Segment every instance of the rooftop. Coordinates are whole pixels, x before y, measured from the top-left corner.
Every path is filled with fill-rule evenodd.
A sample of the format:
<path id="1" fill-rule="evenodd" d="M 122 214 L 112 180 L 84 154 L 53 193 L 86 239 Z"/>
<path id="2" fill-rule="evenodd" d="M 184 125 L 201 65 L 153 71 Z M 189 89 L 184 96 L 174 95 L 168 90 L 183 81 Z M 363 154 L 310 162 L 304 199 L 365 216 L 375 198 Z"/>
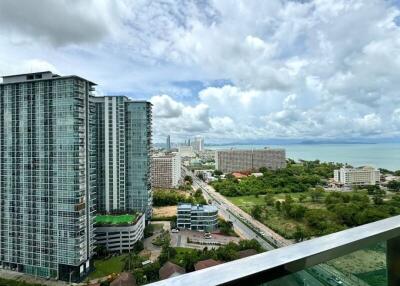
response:
<path id="1" fill-rule="evenodd" d="M 223 262 L 212 259 L 206 259 L 208 260 L 204 260 L 197 262 L 194 266 L 194 267 L 196 271 L 207 268 L 215 266 L 223 263 Z"/>
<path id="2" fill-rule="evenodd" d="M 135 222 L 138 215 L 134 214 L 124 214 L 122 215 L 97 215 L 95 219 L 95 223 L 98 224 L 105 224 L 114 225 L 129 224 Z"/>
<path id="3" fill-rule="evenodd" d="M 192 211 L 198 211 L 215 212 L 219 210 L 214 206 L 212 205 L 193 205 L 189 203 L 179 203 L 178 205 L 178 209 L 184 209 L 188 210 L 189 209 Z"/>

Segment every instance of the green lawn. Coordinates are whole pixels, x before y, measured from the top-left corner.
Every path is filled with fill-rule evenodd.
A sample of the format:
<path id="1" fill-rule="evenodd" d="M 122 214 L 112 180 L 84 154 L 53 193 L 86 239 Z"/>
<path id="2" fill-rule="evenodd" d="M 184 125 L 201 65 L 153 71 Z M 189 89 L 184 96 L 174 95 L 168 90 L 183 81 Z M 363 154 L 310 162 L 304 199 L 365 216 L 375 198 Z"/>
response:
<path id="1" fill-rule="evenodd" d="M 95 219 L 95 222 L 101 224 L 112 224 L 116 225 L 121 224 L 127 224 L 135 221 L 137 216 L 138 215 L 129 214 L 125 214 L 123 215 L 97 215 Z"/>
<path id="2" fill-rule="evenodd" d="M 189 253 L 196 252 L 196 250 L 194 249 L 179 247 L 175 247 L 176 252 L 176 256 L 171 261 L 176 264 L 181 266 L 184 267 L 183 263 L 182 265 L 183 258 L 185 254 L 185 253 Z"/>
<path id="3" fill-rule="evenodd" d="M 93 272 L 89 275 L 89 279 L 93 279 L 103 277 L 109 275 L 113 273 L 118 273 L 122 272 L 124 264 L 124 260 L 128 254 L 123 254 L 121 255 L 112 257 L 106 260 L 95 260 L 94 263 L 95 271 Z"/>

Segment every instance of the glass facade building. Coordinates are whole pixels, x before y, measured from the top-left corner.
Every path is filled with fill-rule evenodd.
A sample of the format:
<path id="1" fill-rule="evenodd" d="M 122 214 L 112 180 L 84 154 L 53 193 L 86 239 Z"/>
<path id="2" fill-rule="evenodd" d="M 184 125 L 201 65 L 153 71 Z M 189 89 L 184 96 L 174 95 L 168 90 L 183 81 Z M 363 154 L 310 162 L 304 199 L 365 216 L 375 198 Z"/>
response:
<path id="1" fill-rule="evenodd" d="M 92 97 L 91 101 L 95 106 L 97 154 L 97 172 L 96 203 L 98 211 L 104 213 L 127 211 L 146 213 L 146 220 L 151 219 L 152 197 L 150 170 L 151 158 L 150 153 L 151 149 L 152 123 L 151 103 L 146 101 L 133 101 L 123 96 L 106 96 L 104 97 Z"/>
<path id="2" fill-rule="evenodd" d="M 96 185 L 95 158 L 96 160 L 95 137 L 90 134 L 95 132 L 93 108 L 89 100 L 95 84 L 77 76 L 59 76 L 48 72 L 3 77 L 3 82 L 0 87 L 0 265 L 4 268 L 44 277 L 49 277 L 67 280 L 78 280 L 89 271 L 94 242 L 93 231 L 94 193 Z"/>

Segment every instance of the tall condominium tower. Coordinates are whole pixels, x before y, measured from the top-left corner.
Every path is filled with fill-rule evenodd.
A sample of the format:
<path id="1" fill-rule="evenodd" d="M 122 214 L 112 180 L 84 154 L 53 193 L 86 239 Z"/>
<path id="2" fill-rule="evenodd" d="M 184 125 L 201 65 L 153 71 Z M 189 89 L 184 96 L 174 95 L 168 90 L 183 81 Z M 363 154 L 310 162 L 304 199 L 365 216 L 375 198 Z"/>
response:
<path id="1" fill-rule="evenodd" d="M 146 220 L 151 217 L 152 196 L 150 174 L 151 158 L 150 154 L 151 142 L 151 103 L 144 101 L 134 101 L 122 96 L 108 96 L 104 97 L 92 97 L 91 101 L 95 104 L 97 155 L 97 167 L 96 210 L 105 214 L 116 211 L 139 211 L 146 214 Z"/>
<path id="2" fill-rule="evenodd" d="M 171 146 L 170 135 L 168 135 L 166 141 L 166 151 L 170 151 L 171 150 Z"/>
<path id="3" fill-rule="evenodd" d="M 90 134 L 93 130 L 89 98 L 95 84 L 77 76 L 60 76 L 47 72 L 2 77 L 4 81 L 0 85 L 0 265 L 4 268 L 44 277 L 52 277 L 65 280 L 75 280 L 85 275 L 89 269 L 90 261 L 93 251 L 93 196 L 95 175 L 94 168 L 95 149 Z"/>

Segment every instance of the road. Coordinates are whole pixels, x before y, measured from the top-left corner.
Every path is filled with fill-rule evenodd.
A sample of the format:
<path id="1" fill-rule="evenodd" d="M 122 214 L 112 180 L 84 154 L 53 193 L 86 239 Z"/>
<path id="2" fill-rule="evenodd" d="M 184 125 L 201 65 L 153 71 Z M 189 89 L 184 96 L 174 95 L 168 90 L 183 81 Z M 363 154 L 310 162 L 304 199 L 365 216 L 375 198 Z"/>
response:
<path id="1" fill-rule="evenodd" d="M 213 189 L 213 188 L 198 178 L 190 171 L 184 167 L 182 167 L 182 176 L 189 175 L 193 178 L 193 187 L 201 189 L 206 199 L 211 201 L 218 209 L 220 215 L 226 220 L 232 221 L 235 231 L 245 239 L 256 239 L 266 251 L 290 245 L 294 241 L 287 240 L 260 222 L 256 220 L 244 211 L 232 203 Z M 333 275 L 339 278 L 344 283 L 336 285 L 347 285 L 351 286 L 355 285 L 364 286 L 368 286 L 368 284 L 354 276 L 349 274 L 345 275 L 333 267 L 326 264 L 313 266 L 312 270 L 302 271 L 298 273 L 301 281 L 301 285 L 317 286 L 324 285 L 332 285 L 327 282 Z M 324 282 L 320 282 L 321 278 Z"/>

